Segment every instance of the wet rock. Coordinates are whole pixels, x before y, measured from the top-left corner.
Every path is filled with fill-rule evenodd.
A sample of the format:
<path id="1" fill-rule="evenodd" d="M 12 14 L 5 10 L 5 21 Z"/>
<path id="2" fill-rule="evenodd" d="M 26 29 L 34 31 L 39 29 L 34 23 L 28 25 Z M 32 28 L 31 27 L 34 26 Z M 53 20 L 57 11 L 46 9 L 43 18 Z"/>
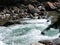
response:
<path id="1" fill-rule="evenodd" d="M 43 40 L 37 42 L 40 43 L 47 45 L 60 45 L 60 35 L 58 38 L 50 40 Z"/>
<path id="2" fill-rule="evenodd" d="M 41 10 L 41 9 L 46 10 L 44 6 L 38 6 L 38 9 Z"/>
<path id="3" fill-rule="evenodd" d="M 5 14 L 6 18 L 9 18 L 10 16 L 10 14 Z"/>
<path id="4" fill-rule="evenodd" d="M 37 8 L 35 8 L 35 12 L 38 13 L 41 11 Z"/>
<path id="5" fill-rule="evenodd" d="M 46 45 L 53 45 L 53 42 L 50 40 L 42 40 L 44 41 L 39 41 L 39 43 L 42 43 Z"/>
<path id="6" fill-rule="evenodd" d="M 45 45 L 45 44 L 37 42 L 35 42 L 30 45 Z"/>
<path id="7" fill-rule="evenodd" d="M 28 0 L 30 1 L 26 0 L 22 0 L 22 3 L 25 4 L 29 4 L 37 2 L 37 0 Z"/>
<path id="8" fill-rule="evenodd" d="M 34 6 L 30 4 L 28 6 L 29 9 L 34 9 Z"/>
<path id="9" fill-rule="evenodd" d="M 17 6 L 8 6 L 4 8 L 4 9 L 0 12 L 1 14 L 0 14 L 0 18 L 8 22 L 11 22 L 12 19 L 12 22 L 14 22 L 14 20 L 17 20 L 21 18 L 31 18 L 31 19 L 35 19 L 39 17 L 39 20 L 41 16 L 39 16 L 40 10 L 42 7 L 40 7 L 39 5 L 40 5 L 40 2 L 37 1 L 37 0 L 30 0 L 28 1 L 28 0 L 21 0 L 22 1 L 21 4 L 18 4 Z M 27 5 L 24 4 L 26 3 Z M 39 7 L 38 7 L 39 6 Z"/>
<path id="10" fill-rule="evenodd" d="M 56 11 L 60 13 L 60 1 L 58 0 L 58 2 L 54 2 L 55 6 L 57 7 Z"/>
<path id="11" fill-rule="evenodd" d="M 40 12 L 39 9 L 34 7 L 34 6 L 30 4 L 29 3 L 28 8 L 29 13 L 34 14 L 35 13 L 39 13 Z"/>
<path id="12" fill-rule="evenodd" d="M 34 13 L 35 17 L 36 16 L 40 15 L 38 13 Z"/>
<path id="13" fill-rule="evenodd" d="M 57 7 L 58 6 L 54 3 L 56 2 L 47 2 L 45 3 L 44 4 L 44 5 L 46 9 L 46 10 L 51 11 L 56 11 Z"/>
<path id="14" fill-rule="evenodd" d="M 60 7 L 58 8 L 57 9 L 56 11 L 60 13 Z"/>
<path id="15" fill-rule="evenodd" d="M 60 38 L 57 38 L 53 40 L 53 43 L 57 45 L 60 45 Z"/>
<path id="16" fill-rule="evenodd" d="M 56 21 L 50 25 L 44 30 L 47 31 L 51 28 L 59 29 L 59 33 L 60 31 L 60 15 L 59 15 Z"/>

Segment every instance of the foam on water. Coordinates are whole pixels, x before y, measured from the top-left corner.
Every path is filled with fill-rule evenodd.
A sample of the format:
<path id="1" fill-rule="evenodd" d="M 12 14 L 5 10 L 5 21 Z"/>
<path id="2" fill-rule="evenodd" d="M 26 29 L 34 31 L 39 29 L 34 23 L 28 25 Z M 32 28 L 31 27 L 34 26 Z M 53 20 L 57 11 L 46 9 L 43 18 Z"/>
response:
<path id="1" fill-rule="evenodd" d="M 27 20 L 21 21 L 21 23 L 25 23 L 32 24 L 38 24 L 36 23 L 41 24 L 51 24 L 51 20 L 50 19 L 48 23 L 47 20 L 48 19 L 30 19 L 32 20 Z"/>
<path id="2" fill-rule="evenodd" d="M 1 41 L 0 40 L 0 45 L 7 45 Z"/>
<path id="3" fill-rule="evenodd" d="M 39 23 L 38 24 L 36 20 L 32 22 L 32 24 L 25 24 L 23 25 L 23 24 L 18 25 L 18 24 L 7 27 L 0 27 L 0 41 L 1 41 L 1 43 L 3 45 L 4 44 L 4 45 L 30 45 L 32 42 L 39 41 L 39 40 L 46 40 L 47 38 L 48 40 L 55 39 L 55 38 L 58 38 L 58 37 L 60 34 L 58 34 L 58 31 L 57 32 L 53 30 L 56 30 L 56 29 L 49 29 L 54 32 L 54 34 L 52 33 L 52 35 L 54 35 L 54 36 L 52 36 L 49 34 L 49 35 L 47 35 L 48 33 L 46 35 L 41 35 L 41 31 L 43 31 L 46 27 L 48 27 L 49 24 L 50 24 L 51 22 L 47 23 L 45 19 L 41 21 L 44 22 L 43 24 L 39 24 Z M 40 20 L 38 22 L 40 22 Z M 36 22 L 36 24 L 34 24 Z M 58 29 L 57 29 L 58 30 Z M 56 33 L 56 34 L 55 33 Z M 54 35 L 55 34 L 55 35 Z M 49 36 L 50 35 L 50 36 Z M 4 42 L 4 43 L 3 43 Z"/>

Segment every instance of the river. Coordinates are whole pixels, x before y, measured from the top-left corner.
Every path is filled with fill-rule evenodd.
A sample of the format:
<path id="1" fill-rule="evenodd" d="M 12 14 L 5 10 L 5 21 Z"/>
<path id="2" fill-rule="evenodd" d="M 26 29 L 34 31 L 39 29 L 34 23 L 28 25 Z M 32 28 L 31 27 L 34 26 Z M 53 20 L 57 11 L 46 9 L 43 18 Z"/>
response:
<path id="1" fill-rule="evenodd" d="M 51 19 L 48 23 L 46 19 L 34 19 L 32 20 L 26 20 L 21 22 L 23 23 L 23 22 L 28 24 L 18 24 L 17 24 L 6 27 L 2 26 L 0 26 L 0 45 L 29 45 L 34 42 L 36 41 L 50 39 L 48 40 L 53 39 L 54 39 L 58 37 L 59 33 L 58 34 L 59 30 L 59 29 L 50 28 L 50 30 L 48 31 L 43 32 L 46 34 L 44 35 L 42 35 L 41 32 L 42 31 L 46 28 L 49 27 L 47 26 L 51 24 Z"/>

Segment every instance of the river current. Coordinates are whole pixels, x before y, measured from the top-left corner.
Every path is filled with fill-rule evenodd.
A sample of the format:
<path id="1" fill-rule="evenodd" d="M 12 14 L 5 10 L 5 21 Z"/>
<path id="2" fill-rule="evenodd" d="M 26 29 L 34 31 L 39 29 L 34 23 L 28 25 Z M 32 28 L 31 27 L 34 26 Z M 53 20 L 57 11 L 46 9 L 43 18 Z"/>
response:
<path id="1" fill-rule="evenodd" d="M 34 20 L 35 19 L 31 20 L 22 21 L 22 23 L 25 22 L 23 23 L 28 23 L 26 24 L 17 24 L 6 27 L 2 26 L 0 26 L 0 45 L 29 45 L 34 42 L 36 41 L 49 39 L 49 40 L 57 38 L 59 35 L 58 31 L 59 33 L 59 29 L 50 28 L 49 31 L 45 31 L 45 33 L 44 31 L 45 35 L 42 35 L 41 32 L 42 31 L 46 28 L 49 27 L 47 26 L 51 24 L 51 21 L 47 22 L 47 20 L 45 19 L 36 19 Z"/>

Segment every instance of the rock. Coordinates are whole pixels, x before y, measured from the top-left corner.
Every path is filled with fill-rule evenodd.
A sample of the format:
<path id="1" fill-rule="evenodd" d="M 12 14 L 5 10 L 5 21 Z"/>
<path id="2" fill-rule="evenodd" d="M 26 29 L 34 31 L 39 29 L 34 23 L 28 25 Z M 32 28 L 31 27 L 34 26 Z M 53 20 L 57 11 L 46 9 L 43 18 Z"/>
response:
<path id="1" fill-rule="evenodd" d="M 49 2 L 46 3 L 50 6 L 51 9 L 55 9 L 58 8 L 54 6 L 53 3 Z"/>
<path id="2" fill-rule="evenodd" d="M 38 13 L 41 11 L 37 8 L 35 8 L 35 12 Z"/>
<path id="3" fill-rule="evenodd" d="M 46 45 L 53 45 L 53 42 L 50 40 L 42 40 L 44 41 L 40 41 L 38 42 Z"/>
<path id="4" fill-rule="evenodd" d="M 42 8 L 42 6 L 38 6 L 38 9 L 41 10 Z"/>
<path id="5" fill-rule="evenodd" d="M 29 9 L 34 9 L 34 6 L 30 4 L 28 6 Z"/>
<path id="6" fill-rule="evenodd" d="M 30 45 L 45 45 L 45 44 L 37 42 L 35 42 Z"/>
<path id="7" fill-rule="evenodd" d="M 39 13 L 40 12 L 39 9 L 34 7 L 34 6 L 30 4 L 29 3 L 28 8 L 29 13 L 34 14 L 35 13 Z"/>
<path id="8" fill-rule="evenodd" d="M 56 11 L 60 13 L 60 7 L 58 8 L 57 9 Z"/>
<path id="9" fill-rule="evenodd" d="M 9 18 L 10 16 L 10 14 L 5 14 L 6 18 Z"/>
<path id="10" fill-rule="evenodd" d="M 38 9 L 41 10 L 41 9 L 46 10 L 44 6 L 38 6 Z"/>
<path id="11" fill-rule="evenodd" d="M 30 45 L 60 45 L 60 35 L 59 38 L 54 39 L 50 40 L 43 40 L 36 42 L 35 42 Z"/>
<path id="12" fill-rule="evenodd" d="M 57 45 L 60 45 L 60 38 L 57 38 L 53 40 L 53 43 Z"/>
<path id="13" fill-rule="evenodd" d="M 35 16 L 38 16 L 40 14 L 34 13 Z"/>

